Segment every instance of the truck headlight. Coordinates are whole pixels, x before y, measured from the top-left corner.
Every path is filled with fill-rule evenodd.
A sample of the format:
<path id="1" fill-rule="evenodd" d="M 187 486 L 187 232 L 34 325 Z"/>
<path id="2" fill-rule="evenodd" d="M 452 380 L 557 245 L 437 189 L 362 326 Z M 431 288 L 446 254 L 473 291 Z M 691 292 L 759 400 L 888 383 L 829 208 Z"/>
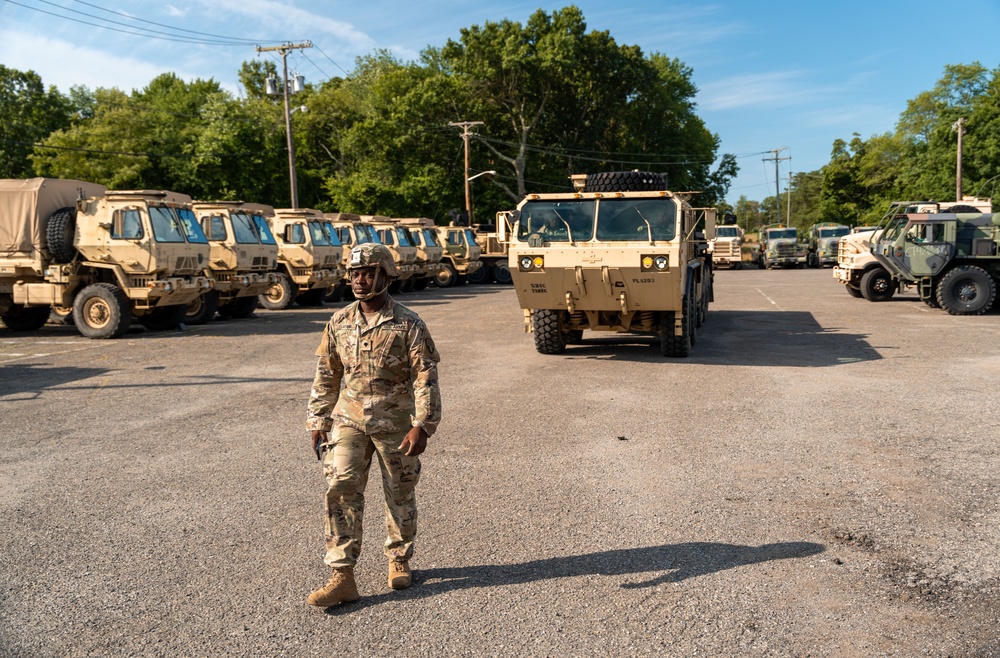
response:
<path id="1" fill-rule="evenodd" d="M 542 256 L 522 256 L 519 261 L 519 268 L 523 271 L 529 271 L 535 268 L 542 268 L 544 262 Z"/>

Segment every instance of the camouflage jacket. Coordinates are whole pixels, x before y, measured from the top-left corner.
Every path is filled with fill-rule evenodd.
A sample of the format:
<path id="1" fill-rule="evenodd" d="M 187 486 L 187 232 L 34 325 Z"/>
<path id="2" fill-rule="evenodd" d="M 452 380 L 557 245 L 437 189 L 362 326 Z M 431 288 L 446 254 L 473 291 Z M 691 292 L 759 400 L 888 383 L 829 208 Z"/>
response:
<path id="1" fill-rule="evenodd" d="M 326 327 L 317 353 L 319 360 L 309 402 L 307 430 L 329 430 L 337 422 L 370 434 L 399 433 L 420 425 L 430 435 L 434 433 L 442 415 L 437 369 L 440 358 L 426 326 L 417 314 L 389 298 L 370 326 L 360 309 L 357 301 L 334 313 Z"/>

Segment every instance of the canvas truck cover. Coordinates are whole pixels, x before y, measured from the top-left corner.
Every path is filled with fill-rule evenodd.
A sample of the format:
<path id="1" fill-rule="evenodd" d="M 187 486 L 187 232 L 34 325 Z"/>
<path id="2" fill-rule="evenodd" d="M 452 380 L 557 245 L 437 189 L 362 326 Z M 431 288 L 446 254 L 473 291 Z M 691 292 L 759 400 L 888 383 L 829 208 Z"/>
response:
<path id="1" fill-rule="evenodd" d="M 103 196 L 107 189 L 102 185 L 82 181 L 42 178 L 27 179 L 0 179 L 0 257 L 11 257 L 18 255 L 33 257 L 37 255 L 40 249 L 46 248 L 46 230 L 48 218 L 57 210 L 66 207 L 75 207 L 79 196 L 87 198 Z"/>

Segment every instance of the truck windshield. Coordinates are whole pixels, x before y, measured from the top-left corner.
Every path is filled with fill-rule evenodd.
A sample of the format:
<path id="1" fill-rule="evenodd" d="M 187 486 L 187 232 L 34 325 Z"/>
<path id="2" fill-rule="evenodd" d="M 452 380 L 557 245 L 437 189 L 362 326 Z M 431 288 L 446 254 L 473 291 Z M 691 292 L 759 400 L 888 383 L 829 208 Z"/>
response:
<path id="1" fill-rule="evenodd" d="M 276 241 L 270 228 L 265 218 L 261 215 L 255 215 L 253 215 L 253 223 L 257 229 L 262 244 L 275 245 Z"/>
<path id="2" fill-rule="evenodd" d="M 317 221 L 307 221 L 308 225 L 312 244 L 316 246 L 331 246 L 325 230 L 321 222 Z"/>
<path id="3" fill-rule="evenodd" d="M 329 222 L 323 222 L 323 227 L 330 244 L 334 246 L 342 246 L 339 235 L 336 228 Z"/>
<path id="4" fill-rule="evenodd" d="M 158 242 L 175 243 L 181 243 L 185 242 L 182 224 L 179 218 L 172 209 L 164 206 L 150 206 L 149 210 L 151 223 L 155 240 Z"/>
<path id="5" fill-rule="evenodd" d="M 373 226 L 369 225 L 365 225 L 363 229 L 367 231 L 369 237 L 369 241 L 373 243 L 381 243 L 378 233 Z"/>
<path id="6" fill-rule="evenodd" d="M 477 245 L 477 244 L 474 232 L 470 229 L 466 229 L 464 232 L 467 243 L 469 246 L 473 246 Z"/>
<path id="7" fill-rule="evenodd" d="M 178 208 L 176 210 L 180 220 L 182 229 L 188 242 L 195 243 L 207 244 L 208 240 L 197 220 L 196 216 L 192 210 L 187 208 Z"/>
<path id="8" fill-rule="evenodd" d="M 766 239 L 770 240 L 781 239 L 797 239 L 797 230 L 793 228 L 786 229 L 780 229 L 770 230 L 767 232 Z"/>
<path id="9" fill-rule="evenodd" d="M 426 228 L 421 231 L 423 236 L 425 244 L 428 246 L 436 246 L 440 247 L 441 245 L 438 239 L 437 233 L 432 229 Z"/>
<path id="10" fill-rule="evenodd" d="M 396 227 L 395 232 L 397 236 L 400 246 L 415 246 L 415 244 L 412 240 L 405 228 L 400 227 Z"/>
<path id="11" fill-rule="evenodd" d="M 533 235 L 537 235 L 547 242 L 569 242 L 571 232 L 573 241 L 586 241 L 592 239 L 596 204 L 595 200 L 568 200 L 552 201 L 530 201 L 522 207 L 518 230 L 518 240 L 525 240 Z M 475 244 L 474 235 L 470 242 Z"/>
<path id="12" fill-rule="evenodd" d="M 365 227 L 358 225 L 354 225 L 354 231 L 356 239 L 356 244 L 363 244 L 368 243 L 372 241 Z"/>
<path id="13" fill-rule="evenodd" d="M 736 227 L 730 226 L 719 226 L 716 230 L 717 237 L 724 238 L 733 238 L 738 237 L 738 232 Z"/>
<path id="14" fill-rule="evenodd" d="M 231 213 L 230 216 L 233 227 L 234 235 L 236 242 L 242 244 L 259 244 L 258 234 L 250 217 L 242 213 Z"/>
<path id="15" fill-rule="evenodd" d="M 826 238 L 841 237 L 850 233 L 850 227 L 836 227 L 838 228 L 823 229 L 819 229 L 819 238 Z"/>
<path id="16" fill-rule="evenodd" d="M 899 215 L 892 219 L 877 242 L 883 243 L 894 244 L 901 233 L 903 228 L 907 225 L 909 218 L 905 215 Z"/>
<path id="17" fill-rule="evenodd" d="M 602 199 L 598 207 L 597 226 L 597 239 L 605 241 L 634 241 L 639 240 L 670 241 L 676 236 L 676 205 L 671 199 L 656 198 L 652 199 Z"/>

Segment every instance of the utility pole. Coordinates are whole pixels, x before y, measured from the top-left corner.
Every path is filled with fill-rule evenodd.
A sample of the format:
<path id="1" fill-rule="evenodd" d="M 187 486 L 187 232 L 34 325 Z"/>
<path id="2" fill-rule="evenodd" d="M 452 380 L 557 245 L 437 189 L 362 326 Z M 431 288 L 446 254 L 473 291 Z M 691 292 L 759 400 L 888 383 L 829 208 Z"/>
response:
<path id="1" fill-rule="evenodd" d="M 464 170 L 466 213 L 468 225 L 472 225 L 473 221 L 472 214 L 471 197 L 471 193 L 469 177 L 469 139 L 472 134 L 469 129 L 474 126 L 485 123 L 481 121 L 465 121 L 463 122 L 450 122 L 448 126 L 459 127 L 463 129 L 462 137 L 464 144 Z"/>
<path id="2" fill-rule="evenodd" d="M 283 65 L 283 92 L 289 165 L 291 196 L 291 209 L 298 209 L 298 201 L 295 162 L 294 144 L 293 139 L 289 98 L 289 86 L 287 62 L 287 53 L 292 50 L 309 48 L 314 47 L 309 40 L 299 44 L 286 43 L 279 46 L 266 47 L 256 46 L 256 52 L 280 51 Z"/>
<path id="3" fill-rule="evenodd" d="M 962 170 L 963 150 L 964 118 L 959 118 L 952 126 L 952 130 L 957 133 L 957 155 L 956 178 L 956 202 L 961 202 L 963 197 L 962 192 Z"/>
<path id="4" fill-rule="evenodd" d="M 791 160 L 790 156 L 783 158 L 779 157 L 780 152 L 787 150 L 789 147 L 781 147 L 767 152 L 773 154 L 774 158 L 764 158 L 763 161 L 766 162 L 774 160 L 775 166 L 776 205 L 777 223 L 781 223 L 780 185 L 779 178 L 779 162 L 783 160 Z"/>
<path id="5" fill-rule="evenodd" d="M 789 166 L 788 182 L 787 195 L 787 223 L 791 226 L 791 204 L 792 182 L 792 172 Z M 789 155 L 789 161 L 791 158 Z"/>

